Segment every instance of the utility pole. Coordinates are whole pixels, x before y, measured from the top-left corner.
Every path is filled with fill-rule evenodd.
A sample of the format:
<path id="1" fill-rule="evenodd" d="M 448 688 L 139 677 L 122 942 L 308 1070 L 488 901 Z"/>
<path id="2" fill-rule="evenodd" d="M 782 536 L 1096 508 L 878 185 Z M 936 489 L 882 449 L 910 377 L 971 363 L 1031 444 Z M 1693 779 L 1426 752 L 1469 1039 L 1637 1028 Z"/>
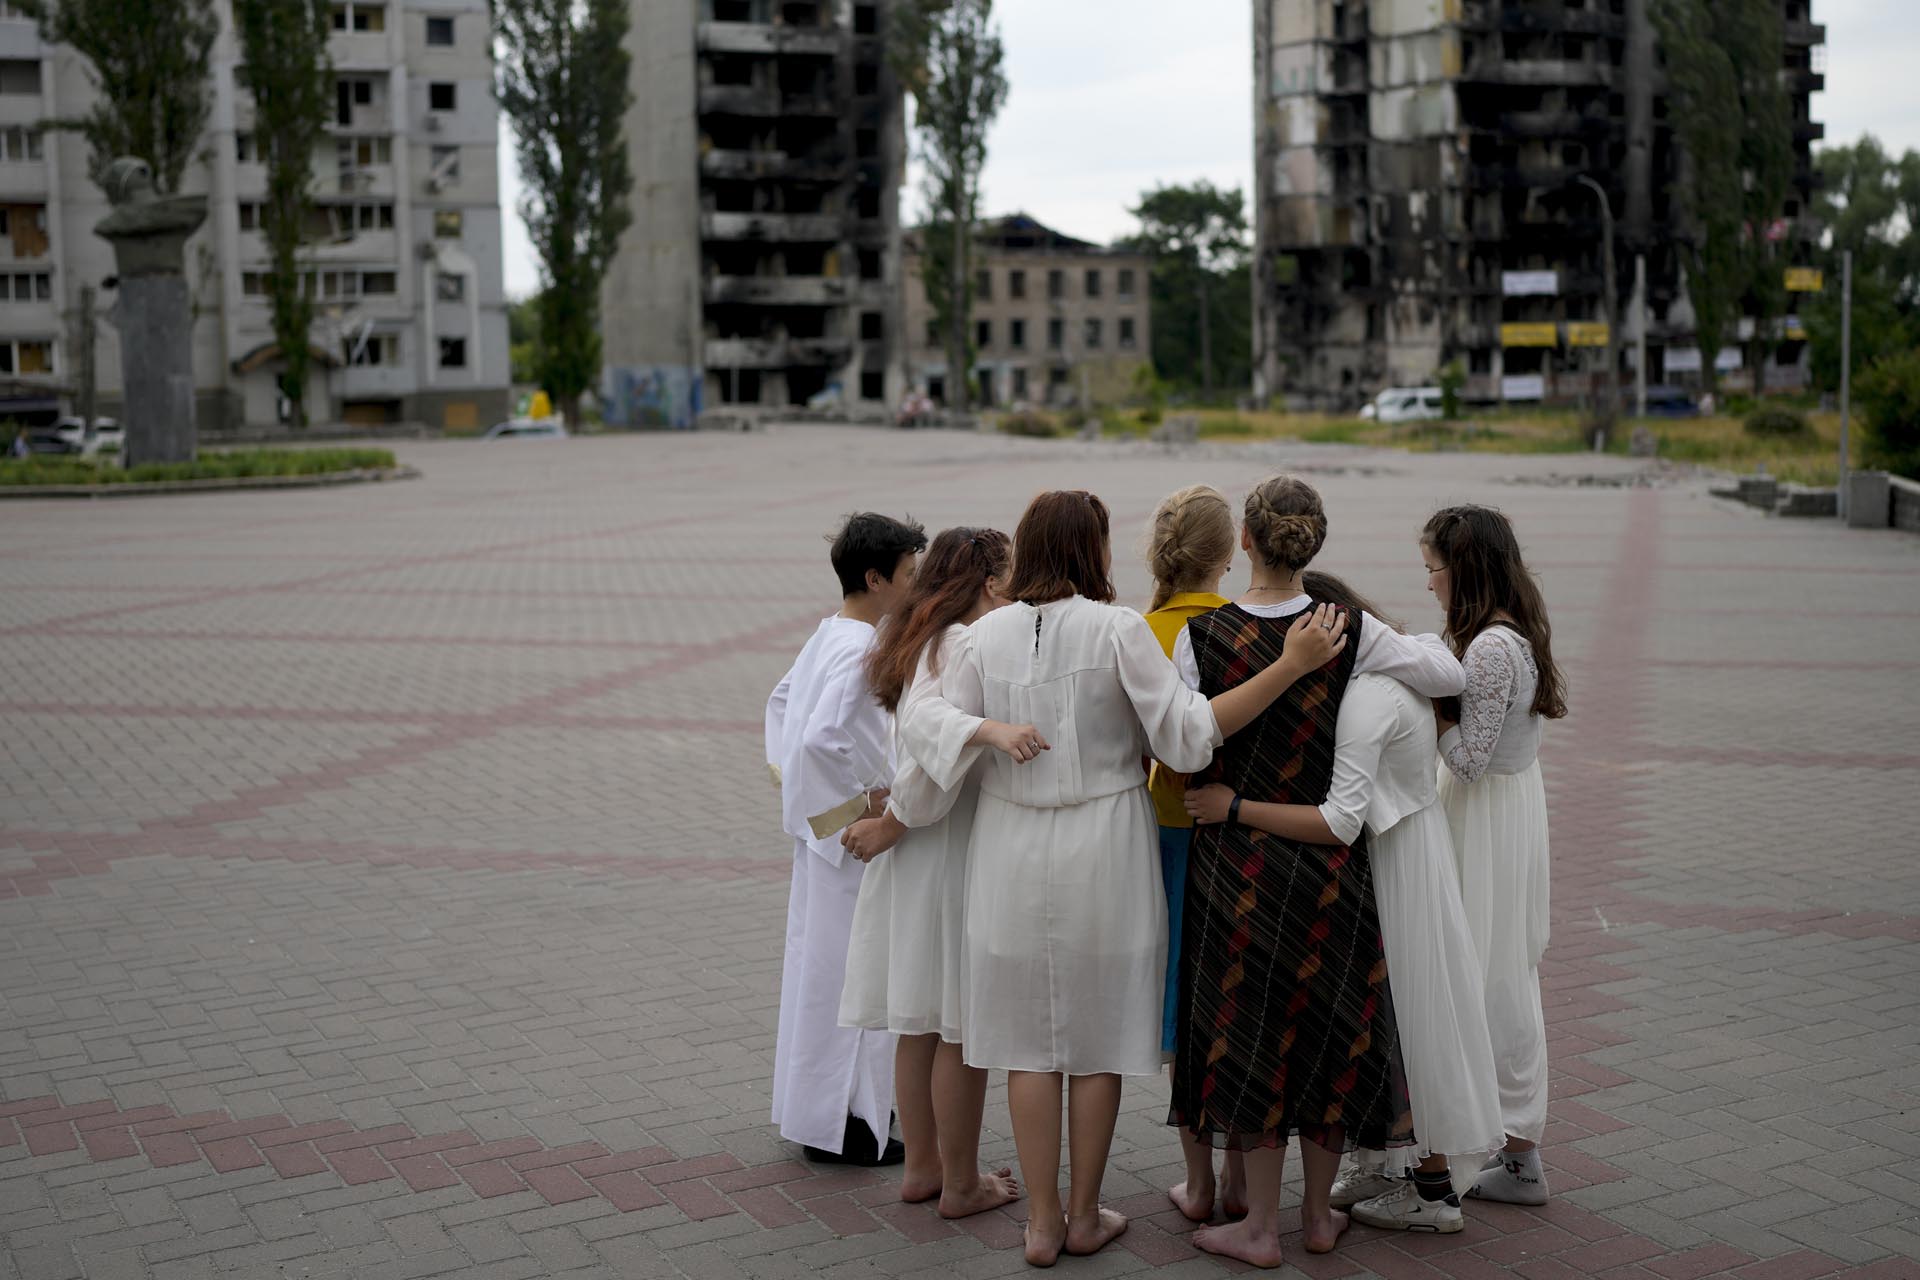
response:
<path id="1" fill-rule="evenodd" d="M 1840 431 L 1837 500 L 1837 514 L 1843 522 L 1847 516 L 1850 415 L 1852 250 L 1844 250 L 1842 256 L 1842 364 L 1840 401 L 1841 423 Z"/>
<path id="2" fill-rule="evenodd" d="M 79 289 L 78 345 L 78 383 L 77 410 L 82 422 L 83 438 L 93 435 L 96 412 L 95 335 L 95 287 L 89 283 Z"/>
<path id="3" fill-rule="evenodd" d="M 1637 254 L 1635 262 L 1636 357 L 1636 417 L 1645 419 L 1647 412 L 1647 331 L 1646 262 L 1644 254 Z"/>
<path id="4" fill-rule="evenodd" d="M 1618 393 L 1619 332 L 1617 312 L 1617 290 L 1614 243 L 1614 223 L 1611 203 L 1605 188 L 1592 178 L 1581 175 L 1574 180 L 1591 189 L 1598 197 L 1603 223 L 1603 262 L 1605 315 L 1608 328 L 1606 380 L 1601 411 L 1603 433 L 1611 427 L 1618 415 Z"/>

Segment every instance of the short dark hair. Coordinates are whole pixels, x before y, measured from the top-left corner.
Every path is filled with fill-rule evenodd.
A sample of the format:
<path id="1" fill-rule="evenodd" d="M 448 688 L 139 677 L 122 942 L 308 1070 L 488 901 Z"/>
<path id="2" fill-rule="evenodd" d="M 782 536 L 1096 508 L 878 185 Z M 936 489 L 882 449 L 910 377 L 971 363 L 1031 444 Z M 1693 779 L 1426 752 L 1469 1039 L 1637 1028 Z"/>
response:
<path id="1" fill-rule="evenodd" d="M 843 590 L 843 596 L 852 596 L 867 591 L 867 572 L 874 571 L 890 583 L 901 557 L 923 551 L 928 544 L 923 526 L 910 520 L 903 521 L 873 512 L 860 512 L 849 516 L 832 539 L 830 558 Z"/>
<path id="2" fill-rule="evenodd" d="M 1009 598 L 1036 605 L 1077 595 L 1110 604 L 1116 595 L 1104 563 L 1110 532 L 1109 510 L 1098 497 L 1085 490 L 1043 492 L 1031 502 L 1015 531 L 1014 571 L 1006 593 Z"/>

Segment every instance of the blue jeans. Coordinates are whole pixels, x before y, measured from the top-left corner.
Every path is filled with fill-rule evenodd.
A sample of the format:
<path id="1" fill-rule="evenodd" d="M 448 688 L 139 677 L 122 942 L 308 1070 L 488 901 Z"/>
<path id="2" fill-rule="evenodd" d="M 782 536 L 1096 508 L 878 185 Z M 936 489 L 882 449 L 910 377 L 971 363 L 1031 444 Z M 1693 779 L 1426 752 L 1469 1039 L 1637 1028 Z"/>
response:
<path id="1" fill-rule="evenodd" d="M 1168 906 L 1169 939 L 1163 1001 L 1162 1034 L 1162 1050 L 1169 1053 L 1174 1050 L 1177 1015 L 1177 984 L 1179 979 L 1184 892 L 1193 833 L 1191 828 L 1172 828 L 1161 826 L 1158 830 L 1161 867 Z"/>

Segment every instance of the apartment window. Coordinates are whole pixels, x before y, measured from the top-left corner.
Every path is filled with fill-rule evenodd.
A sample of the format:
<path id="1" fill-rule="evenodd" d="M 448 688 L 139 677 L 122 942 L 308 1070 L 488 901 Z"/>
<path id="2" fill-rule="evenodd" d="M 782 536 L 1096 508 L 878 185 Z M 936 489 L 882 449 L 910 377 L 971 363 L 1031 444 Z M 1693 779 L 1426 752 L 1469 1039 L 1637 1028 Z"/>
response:
<path id="1" fill-rule="evenodd" d="M 1028 395 L 1028 370 L 1023 367 L 1017 367 L 1012 370 L 1011 381 L 1011 394 L 1016 401 L 1026 399 Z"/>
<path id="2" fill-rule="evenodd" d="M 1010 270 L 1008 277 L 1008 294 L 1011 299 L 1024 299 L 1026 295 L 1026 272 L 1022 270 Z"/>
<path id="3" fill-rule="evenodd" d="M 244 296 L 255 297 L 264 296 L 266 292 L 266 278 L 263 272 L 245 272 L 242 276 L 242 291 Z"/>
<path id="4" fill-rule="evenodd" d="M 1132 269 L 1121 269 L 1118 273 L 1117 292 L 1122 299 L 1133 299 L 1136 289 L 1136 272 Z"/>
<path id="5" fill-rule="evenodd" d="M 40 130 L 21 126 L 13 126 L 0 131 L 0 161 L 13 163 L 38 161 L 44 158 L 44 141 Z"/>
<path id="6" fill-rule="evenodd" d="M 460 151 L 457 146 L 442 146 L 436 145 L 431 148 L 431 175 L 433 179 L 443 184 L 457 183 L 461 178 Z"/>
<path id="7" fill-rule="evenodd" d="M 457 239 L 463 234 L 463 211 L 442 209 L 434 211 L 434 234 L 436 238 L 447 239 Z"/>
<path id="8" fill-rule="evenodd" d="M 858 129 L 855 136 L 857 157 L 867 159 L 876 157 L 879 152 L 879 138 L 878 131 L 873 129 Z"/>
<path id="9" fill-rule="evenodd" d="M 984 350 L 992 346 L 992 323 L 988 319 L 976 322 L 975 344 L 977 348 Z"/>
<path id="10" fill-rule="evenodd" d="M 880 250 L 860 249 L 858 257 L 860 277 L 864 280 L 879 280 L 883 278 L 883 258 Z"/>
<path id="11" fill-rule="evenodd" d="M 449 112 L 456 109 L 456 85 L 451 82 L 431 82 L 429 86 L 429 109 L 436 112 Z"/>
<path id="12" fill-rule="evenodd" d="M 854 30 L 857 35 L 872 35 L 877 33 L 878 25 L 877 5 L 871 3 L 861 3 L 854 6 Z"/>
<path id="13" fill-rule="evenodd" d="M 1102 320 L 1096 317 L 1087 319 L 1085 323 L 1085 345 L 1089 350 L 1098 349 L 1102 346 L 1103 332 L 1103 325 Z"/>
<path id="14" fill-rule="evenodd" d="M 19 339 L 15 340 L 0 340 L 0 373 L 13 374 L 51 374 L 55 372 L 53 360 L 53 344 L 52 340 Z"/>
<path id="15" fill-rule="evenodd" d="M 856 213 L 859 218 L 867 220 L 880 218 L 880 193 L 877 188 L 863 187 L 856 194 Z"/>
<path id="16" fill-rule="evenodd" d="M 32 59 L 0 59 L 0 95 L 38 96 L 41 92 L 40 61 Z"/>
<path id="17" fill-rule="evenodd" d="M 1056 318 L 1048 321 L 1048 348 L 1053 351 L 1060 351 L 1064 349 L 1065 343 L 1065 328 L 1064 321 Z"/>
<path id="18" fill-rule="evenodd" d="M 363 272 L 361 287 L 362 295 L 390 295 L 396 292 L 397 279 L 396 273 L 388 271 Z"/>
<path id="19" fill-rule="evenodd" d="M 1009 325 L 1009 346 L 1015 350 L 1024 350 L 1026 346 L 1026 321 L 1022 319 L 1012 319 Z"/>
<path id="20" fill-rule="evenodd" d="M 436 285 L 436 297 L 440 302 L 463 302 L 466 295 L 466 277 L 461 275 L 442 273 L 437 276 Z"/>
<path id="21" fill-rule="evenodd" d="M 990 270 L 983 269 L 976 272 L 975 285 L 976 298 L 980 300 L 992 300 L 992 274 Z"/>
<path id="22" fill-rule="evenodd" d="M 367 336 L 363 341 L 349 339 L 345 344 L 348 363 L 355 366 L 390 366 L 399 364 L 399 339 L 397 334 L 387 333 L 376 333 Z"/>
<path id="23" fill-rule="evenodd" d="M 466 352 L 466 340 L 462 338 L 443 338 L 439 339 L 439 367 L 445 369 L 465 368 L 467 363 Z"/>
<path id="24" fill-rule="evenodd" d="M 425 41 L 428 46 L 452 46 L 455 42 L 455 33 L 454 18 L 449 16 L 428 16 L 425 25 Z"/>
<path id="25" fill-rule="evenodd" d="M 332 27 L 335 32 L 380 32 L 385 30 L 385 9 L 383 5 L 355 3 L 334 4 L 331 11 Z"/>
<path id="26" fill-rule="evenodd" d="M 261 223 L 262 206 L 257 202 L 241 202 L 238 206 L 238 218 L 240 230 L 251 231 L 260 229 Z"/>
<path id="27" fill-rule="evenodd" d="M 1085 296 L 1089 298 L 1099 298 L 1102 294 L 1102 273 L 1097 269 L 1088 269 L 1085 273 Z"/>
<path id="28" fill-rule="evenodd" d="M 256 163 L 257 157 L 255 138 L 251 133 L 241 132 L 235 135 L 236 162 L 242 164 Z"/>
<path id="29" fill-rule="evenodd" d="M 1134 349 L 1137 345 L 1136 321 L 1130 317 L 1123 317 L 1118 322 L 1118 338 L 1119 346 L 1124 349 Z"/>
<path id="30" fill-rule="evenodd" d="M 860 396 L 865 401 L 882 401 L 885 397 L 885 371 L 875 370 L 866 370 L 861 373 Z"/>
<path id="31" fill-rule="evenodd" d="M 0 302 L 32 303 L 38 301 L 47 301 L 51 299 L 51 275 L 47 273 L 15 273 L 11 274 L 0 274 Z"/>
<path id="32" fill-rule="evenodd" d="M 1066 295 L 1065 272 L 1061 270 L 1050 270 L 1047 275 L 1048 299 L 1055 301 L 1063 300 Z"/>
<path id="33" fill-rule="evenodd" d="M 938 320 L 929 319 L 926 324 L 925 345 L 931 348 L 936 348 L 942 345 L 942 336 Z"/>
<path id="34" fill-rule="evenodd" d="M 870 97 L 876 95 L 879 90 L 879 68 L 871 63 L 862 63 L 855 68 L 855 91 L 857 96 Z"/>
<path id="35" fill-rule="evenodd" d="M 878 341 L 884 338 L 884 314 L 875 310 L 861 313 L 860 322 L 860 336 L 863 341 Z"/>

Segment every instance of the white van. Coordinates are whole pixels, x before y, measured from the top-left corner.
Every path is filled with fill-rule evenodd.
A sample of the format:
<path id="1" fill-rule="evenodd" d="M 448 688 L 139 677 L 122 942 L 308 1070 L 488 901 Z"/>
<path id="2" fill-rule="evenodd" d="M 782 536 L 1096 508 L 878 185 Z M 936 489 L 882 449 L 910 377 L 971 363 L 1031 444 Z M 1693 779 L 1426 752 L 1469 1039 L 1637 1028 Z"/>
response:
<path id="1" fill-rule="evenodd" d="M 1382 391 L 1360 411 L 1361 418 L 1384 423 L 1397 423 L 1426 420 L 1438 420 L 1443 418 L 1443 392 L 1437 387 L 1389 388 Z"/>

